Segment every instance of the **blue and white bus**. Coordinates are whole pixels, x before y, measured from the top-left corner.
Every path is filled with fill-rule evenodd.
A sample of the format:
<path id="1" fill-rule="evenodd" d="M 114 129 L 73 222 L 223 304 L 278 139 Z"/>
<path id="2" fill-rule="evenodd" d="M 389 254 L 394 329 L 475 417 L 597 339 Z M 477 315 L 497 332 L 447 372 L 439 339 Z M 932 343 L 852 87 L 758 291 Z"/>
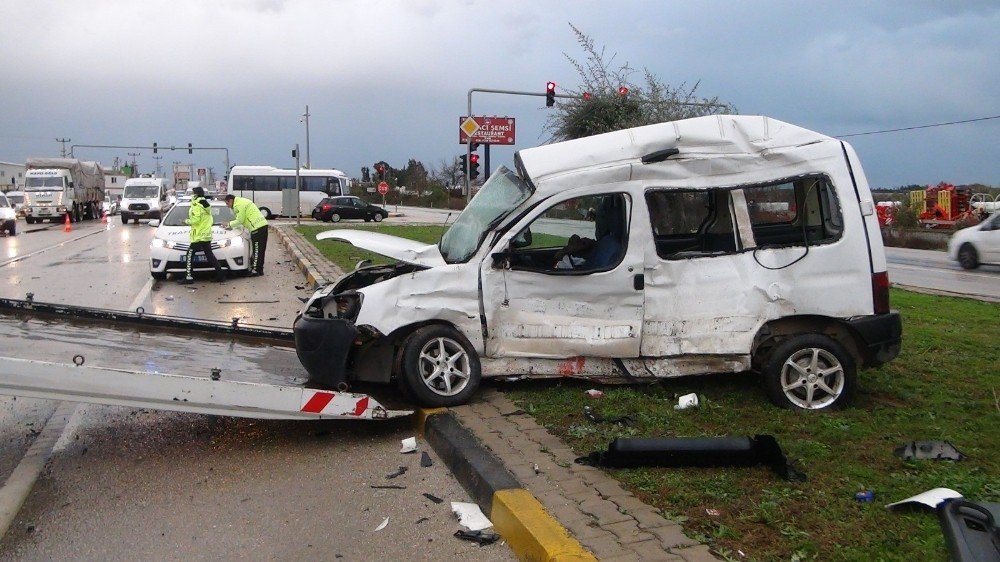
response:
<path id="1" fill-rule="evenodd" d="M 267 219 L 282 213 L 283 197 L 283 190 L 295 190 L 296 173 L 294 169 L 281 169 L 270 166 L 235 166 L 230 170 L 228 192 L 238 196 L 253 200 Z M 343 171 L 332 169 L 303 169 L 299 170 L 301 185 L 299 204 L 300 215 L 309 215 L 322 198 L 334 196 L 350 195 L 351 180 Z"/>

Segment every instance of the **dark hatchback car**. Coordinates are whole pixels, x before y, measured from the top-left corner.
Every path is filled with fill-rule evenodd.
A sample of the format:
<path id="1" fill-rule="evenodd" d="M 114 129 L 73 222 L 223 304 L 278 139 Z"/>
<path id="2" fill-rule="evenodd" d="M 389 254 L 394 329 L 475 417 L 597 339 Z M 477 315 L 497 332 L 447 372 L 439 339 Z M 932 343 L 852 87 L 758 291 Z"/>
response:
<path id="1" fill-rule="evenodd" d="M 326 222 L 338 222 L 343 219 L 363 219 L 367 222 L 373 220 L 378 223 L 389 216 L 388 211 L 381 207 L 366 202 L 357 197 L 351 196 L 323 198 L 312 211 L 312 218 Z"/>

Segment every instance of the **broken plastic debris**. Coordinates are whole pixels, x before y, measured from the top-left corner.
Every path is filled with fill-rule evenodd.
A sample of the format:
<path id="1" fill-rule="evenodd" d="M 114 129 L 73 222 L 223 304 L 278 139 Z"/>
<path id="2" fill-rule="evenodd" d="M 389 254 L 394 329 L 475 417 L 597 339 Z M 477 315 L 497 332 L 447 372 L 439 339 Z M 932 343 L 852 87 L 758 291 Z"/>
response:
<path id="1" fill-rule="evenodd" d="M 919 504 L 927 506 L 933 509 L 946 500 L 956 498 L 962 498 L 961 494 L 954 490 L 946 488 L 936 488 L 897 502 L 891 503 L 886 505 L 887 509 L 892 509 L 906 505 Z"/>
<path id="2" fill-rule="evenodd" d="M 393 479 L 406 473 L 408 469 L 406 466 L 400 466 L 397 471 L 390 474 L 386 475 L 386 479 Z"/>
<path id="3" fill-rule="evenodd" d="M 379 531 L 383 529 L 388 525 L 389 521 L 389 517 L 386 517 L 382 522 L 374 531 Z"/>
<path id="4" fill-rule="evenodd" d="M 603 397 L 603 392 L 599 390 L 594 389 L 590 389 L 586 391 L 587 395 L 592 398 L 599 398 Z"/>
<path id="5" fill-rule="evenodd" d="M 399 453 L 411 453 L 416 451 L 416 442 L 415 437 L 411 437 L 401 440 L 402 447 Z"/>
<path id="6" fill-rule="evenodd" d="M 589 420 L 596 423 L 615 423 L 623 425 L 630 426 L 635 423 L 635 418 L 630 415 L 625 415 L 613 417 L 606 417 L 598 413 L 591 406 L 584 406 L 583 412 L 585 417 Z"/>
<path id="7" fill-rule="evenodd" d="M 714 517 L 716 517 L 720 516 L 720 511 L 716 509 L 712 508 L 708 508 L 705 510 L 707 515 Z"/>
<path id="8" fill-rule="evenodd" d="M 422 495 L 431 501 L 436 504 L 439 504 L 443 502 L 443 499 L 428 493 L 423 493 Z"/>
<path id="9" fill-rule="evenodd" d="M 698 397 L 696 393 L 691 393 L 678 397 L 678 404 L 674 406 L 674 410 L 682 410 L 698 406 L 699 402 Z"/>
<path id="10" fill-rule="evenodd" d="M 855 497 L 856 501 L 863 503 L 869 503 L 874 501 L 874 492 L 871 490 L 866 490 L 855 493 Z"/>
<path id="11" fill-rule="evenodd" d="M 454 533 L 455 537 L 477 543 L 481 546 L 489 545 L 497 541 L 500 537 L 497 533 L 489 531 L 468 531 L 461 529 Z"/>
<path id="12" fill-rule="evenodd" d="M 420 463 L 421 467 L 429 467 L 433 465 L 433 461 L 427 452 L 421 452 L 421 458 Z"/>
<path id="13" fill-rule="evenodd" d="M 172 301 L 174 300 L 174 296 L 173 295 L 169 295 L 164 299 L 168 301 Z"/>
<path id="14" fill-rule="evenodd" d="M 451 509 L 459 518 L 459 523 L 470 530 L 474 531 L 478 531 L 492 527 L 492 523 L 482 512 L 477 504 L 464 502 L 451 502 Z"/>
<path id="15" fill-rule="evenodd" d="M 967 457 L 959 451 L 948 441 L 913 441 L 894 450 L 894 455 L 905 460 L 950 460 L 961 461 Z"/>

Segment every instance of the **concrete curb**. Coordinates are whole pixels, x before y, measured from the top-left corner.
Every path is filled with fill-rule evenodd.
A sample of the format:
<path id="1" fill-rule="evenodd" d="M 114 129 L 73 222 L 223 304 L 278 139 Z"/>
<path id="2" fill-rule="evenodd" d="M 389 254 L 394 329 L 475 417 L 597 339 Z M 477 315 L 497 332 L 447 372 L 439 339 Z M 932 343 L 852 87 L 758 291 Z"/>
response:
<path id="1" fill-rule="evenodd" d="M 561 523 L 549 514 L 535 496 L 523 487 L 499 459 L 485 448 L 472 433 L 449 412 L 435 409 L 418 411 L 418 425 L 423 424 L 423 436 L 449 468 L 459 482 L 493 523 L 496 530 L 506 541 L 521 560 L 540 561 L 595 561 L 598 560 L 578 542 Z"/>
<path id="2" fill-rule="evenodd" d="M 279 239 L 288 251 L 292 254 L 295 265 L 304 275 L 310 288 L 316 289 L 329 283 L 329 281 L 323 277 L 312 263 L 302 252 L 293 239 L 294 236 L 302 237 L 294 231 L 288 233 L 289 227 L 282 225 L 272 225 L 271 229 L 277 233 Z"/>

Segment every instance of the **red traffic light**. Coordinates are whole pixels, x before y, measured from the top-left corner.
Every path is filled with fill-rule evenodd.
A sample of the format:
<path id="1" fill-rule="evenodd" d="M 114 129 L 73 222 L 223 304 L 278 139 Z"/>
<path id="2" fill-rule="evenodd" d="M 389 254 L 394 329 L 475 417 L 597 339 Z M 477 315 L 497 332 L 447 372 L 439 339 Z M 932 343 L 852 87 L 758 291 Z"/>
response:
<path id="1" fill-rule="evenodd" d="M 471 154 L 470 159 L 471 163 L 474 163 L 472 164 L 478 163 L 479 159 L 479 155 L 477 154 Z"/>
<path id="2" fill-rule="evenodd" d="M 552 107 L 555 102 L 555 97 L 556 83 L 552 81 L 546 82 L 546 107 Z"/>
<path id="3" fill-rule="evenodd" d="M 620 86 L 618 90 L 619 95 L 623 97 L 627 96 L 629 92 L 629 89 L 625 86 Z"/>
<path id="4" fill-rule="evenodd" d="M 588 101 L 592 100 L 593 97 L 591 93 L 589 92 L 584 92 L 582 96 L 583 98 L 583 100 Z"/>
<path id="5" fill-rule="evenodd" d="M 546 88 L 547 92 L 551 92 L 553 93 L 555 92 L 556 84 L 555 82 L 550 81 L 546 83 Z"/>

